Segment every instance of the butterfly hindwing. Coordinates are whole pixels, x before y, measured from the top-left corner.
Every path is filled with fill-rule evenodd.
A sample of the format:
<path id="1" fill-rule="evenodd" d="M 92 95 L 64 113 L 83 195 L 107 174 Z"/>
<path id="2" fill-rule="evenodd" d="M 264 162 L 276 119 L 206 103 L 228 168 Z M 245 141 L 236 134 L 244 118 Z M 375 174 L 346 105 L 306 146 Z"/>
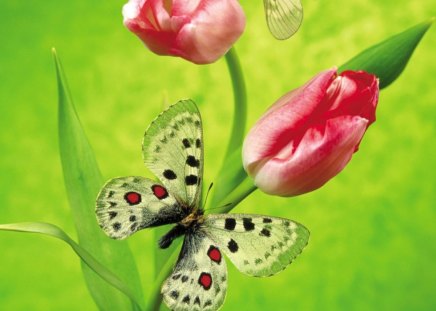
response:
<path id="1" fill-rule="evenodd" d="M 288 38 L 292 36 L 298 29 L 301 24 L 303 16 L 303 9 L 300 0 L 264 0 L 264 6 L 267 23 L 270 30 L 273 35 L 276 39 L 283 40 Z"/>
<path id="2" fill-rule="evenodd" d="M 143 177 L 132 176 L 112 179 L 107 182 L 98 195 L 96 205 L 96 213 L 99 224 L 106 234 L 115 239 L 123 239 L 143 228 L 176 222 L 181 220 L 185 215 L 181 207 L 175 199 L 162 184 Z"/>
<path id="3" fill-rule="evenodd" d="M 211 240 L 216 243 L 239 270 L 246 274 L 259 277 L 272 275 L 282 270 L 294 260 L 301 252 L 308 242 L 309 232 L 303 225 L 287 219 L 265 216 L 246 214 L 212 214 L 206 216 L 205 221 L 202 226 Z"/>
<path id="4" fill-rule="evenodd" d="M 143 156 L 145 165 L 155 174 L 173 196 L 188 206 L 198 206 L 201 195 L 201 182 L 203 170 L 203 147 L 202 126 L 200 114 L 194 102 L 190 100 L 182 100 L 171 106 L 157 117 L 148 128 L 144 136 L 143 145 Z"/>
<path id="5" fill-rule="evenodd" d="M 184 311 L 217 310 L 223 303 L 225 298 L 227 286 L 227 273 L 226 264 L 221 251 L 218 246 L 201 231 L 194 231 L 196 232 L 186 234 L 182 249 L 177 263 L 172 273 L 164 283 L 162 289 L 163 299 L 166 304 L 171 310 Z"/>

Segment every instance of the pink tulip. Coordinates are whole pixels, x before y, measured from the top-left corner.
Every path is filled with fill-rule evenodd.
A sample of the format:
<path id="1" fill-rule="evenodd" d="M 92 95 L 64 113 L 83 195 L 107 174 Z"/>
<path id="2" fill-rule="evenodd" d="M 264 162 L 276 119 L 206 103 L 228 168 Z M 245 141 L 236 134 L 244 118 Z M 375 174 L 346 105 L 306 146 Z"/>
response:
<path id="1" fill-rule="evenodd" d="M 243 161 L 246 171 L 254 180 L 257 187 L 266 193 L 282 196 L 294 196 L 312 191 L 320 187 L 342 170 L 357 150 L 360 142 L 368 126 L 375 121 L 375 111 L 378 100 L 378 80 L 375 76 L 362 71 L 346 71 L 338 75 L 335 68 L 319 74 L 306 84 L 286 94 L 275 103 L 254 126 L 247 135 L 243 147 Z"/>
<path id="2" fill-rule="evenodd" d="M 205 64 L 214 62 L 226 53 L 243 32 L 245 25 L 245 17 L 238 0 L 130 0 L 123 8 L 124 23 L 127 28 L 138 36 L 150 50 L 159 55 L 166 55 L 177 56 L 198 64 Z"/>

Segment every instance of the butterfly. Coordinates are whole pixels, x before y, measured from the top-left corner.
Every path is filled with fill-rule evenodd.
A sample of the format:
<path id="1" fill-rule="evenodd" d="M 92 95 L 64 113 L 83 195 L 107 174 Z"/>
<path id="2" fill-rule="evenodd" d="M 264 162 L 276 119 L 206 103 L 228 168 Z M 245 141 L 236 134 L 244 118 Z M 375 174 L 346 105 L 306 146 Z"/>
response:
<path id="1" fill-rule="evenodd" d="M 177 237 L 185 236 L 178 260 L 171 275 L 165 281 L 161 290 L 164 302 L 171 310 L 217 310 L 223 304 L 227 289 L 227 271 L 223 253 L 227 256 L 240 271 L 249 275 L 261 277 L 272 275 L 282 270 L 299 254 L 308 242 L 309 232 L 303 225 L 287 219 L 249 214 L 205 214 L 200 205 L 202 194 L 203 158 L 203 140 L 201 116 L 195 103 L 190 100 L 182 100 L 171 106 L 154 120 L 146 131 L 143 141 L 143 157 L 146 167 L 156 175 L 161 182 L 138 176 L 122 177 L 109 180 L 100 191 L 96 203 L 96 214 L 100 226 L 109 237 L 116 239 L 123 239 L 142 229 L 167 224 L 176 225 L 158 241 L 160 248 L 168 248 Z"/>
<path id="2" fill-rule="evenodd" d="M 264 7 L 267 24 L 271 33 L 276 39 L 283 40 L 287 39 L 293 35 L 297 31 L 300 26 L 302 22 L 303 16 L 303 9 L 300 0 L 264 0 Z"/>

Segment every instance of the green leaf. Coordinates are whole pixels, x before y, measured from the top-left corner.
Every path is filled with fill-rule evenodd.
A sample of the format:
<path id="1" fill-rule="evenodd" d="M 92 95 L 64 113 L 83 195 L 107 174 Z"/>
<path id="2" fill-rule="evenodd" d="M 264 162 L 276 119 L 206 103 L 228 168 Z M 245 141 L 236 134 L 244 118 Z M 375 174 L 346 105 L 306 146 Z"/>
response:
<path id="1" fill-rule="evenodd" d="M 37 233 L 47 235 L 61 240 L 70 245 L 73 250 L 83 261 L 90 268 L 108 283 L 116 288 L 132 300 L 136 305 L 138 310 L 140 307 L 140 303 L 136 299 L 135 295 L 131 289 L 114 274 L 93 257 L 93 256 L 74 241 L 62 230 L 58 227 L 52 224 L 39 222 L 25 222 L 27 223 L 4 224 L 0 224 L 0 230 L 24 232 L 29 233 Z"/>
<path id="2" fill-rule="evenodd" d="M 345 70 L 364 70 L 377 76 L 380 80 L 380 89 L 384 88 L 391 84 L 402 73 L 414 50 L 430 26 L 432 25 L 434 18 L 430 20 L 419 24 L 387 39 L 365 50 L 341 66 L 338 71 L 341 72 Z"/>
<path id="3" fill-rule="evenodd" d="M 115 241 L 107 237 L 98 226 L 95 214 L 95 200 L 103 182 L 93 151 L 83 130 L 72 102 L 67 86 L 66 80 L 59 59 L 53 49 L 54 58 L 56 66 L 59 96 L 59 143 L 61 159 L 67 193 L 78 235 L 79 244 L 110 270 L 115 272 L 121 281 L 129 285 L 133 290 L 137 301 L 144 301 L 138 272 L 134 259 L 126 241 Z M 132 308 L 131 302 L 120 292 L 104 281 L 86 265 L 82 265 L 85 278 L 88 288 L 98 307 L 103 310 L 126 310 Z"/>

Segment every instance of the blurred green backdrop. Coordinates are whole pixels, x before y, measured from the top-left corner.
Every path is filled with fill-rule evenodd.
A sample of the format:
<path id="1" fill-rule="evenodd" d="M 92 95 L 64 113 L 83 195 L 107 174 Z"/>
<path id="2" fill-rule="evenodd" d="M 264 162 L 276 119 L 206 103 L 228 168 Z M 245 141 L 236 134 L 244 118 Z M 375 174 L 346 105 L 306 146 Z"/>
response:
<path id="1" fill-rule="evenodd" d="M 35 1 L 1 0 L 0 5 L 0 222 L 43 221 L 57 224 L 75 238 L 75 233 L 65 191 L 58 152 L 57 131 L 57 96 L 54 67 L 49 49 L 55 45 L 63 62 L 78 112 L 95 152 L 105 178 L 129 175 L 149 175 L 142 163 L 140 146 L 144 130 L 165 104 L 189 97 L 197 102 L 203 115 L 205 136 L 206 183 L 212 181 L 221 162 L 232 113 L 232 94 L 225 62 L 221 60 L 209 66 L 196 66 L 180 59 L 156 56 L 147 51 L 140 42 L 122 26 L 121 7 L 124 1 L 77 0 L 73 1 Z M 435 227 L 436 178 L 435 173 L 436 145 L 436 69 L 435 54 L 436 30 L 434 25 L 418 47 L 403 75 L 396 82 L 381 93 L 376 123 L 371 127 L 349 166 L 336 178 L 318 191 L 296 198 L 272 198 L 257 191 L 233 211 L 259 213 L 291 218 L 305 224 L 312 232 L 309 245 L 300 257 L 285 271 L 271 278 L 257 279 L 244 276 L 229 263 L 229 289 L 223 310 L 388 310 L 436 310 Z M 236 46 L 245 72 L 249 101 L 249 126 L 279 96 L 304 82 L 319 71 L 344 62 L 365 48 L 436 14 L 435 0 L 411 1 L 303 1 L 305 16 L 301 30 L 291 39 L 282 43 L 274 40 L 265 26 L 262 0 L 241 0 L 247 16 L 246 31 Z M 66 244 L 48 237 L 0 231 L 0 310 L 97 310 L 84 283 L 78 259 Z M 153 246 L 150 232 L 143 231 L 129 239 L 137 261 L 145 292 L 150 289 L 153 272 Z"/>

